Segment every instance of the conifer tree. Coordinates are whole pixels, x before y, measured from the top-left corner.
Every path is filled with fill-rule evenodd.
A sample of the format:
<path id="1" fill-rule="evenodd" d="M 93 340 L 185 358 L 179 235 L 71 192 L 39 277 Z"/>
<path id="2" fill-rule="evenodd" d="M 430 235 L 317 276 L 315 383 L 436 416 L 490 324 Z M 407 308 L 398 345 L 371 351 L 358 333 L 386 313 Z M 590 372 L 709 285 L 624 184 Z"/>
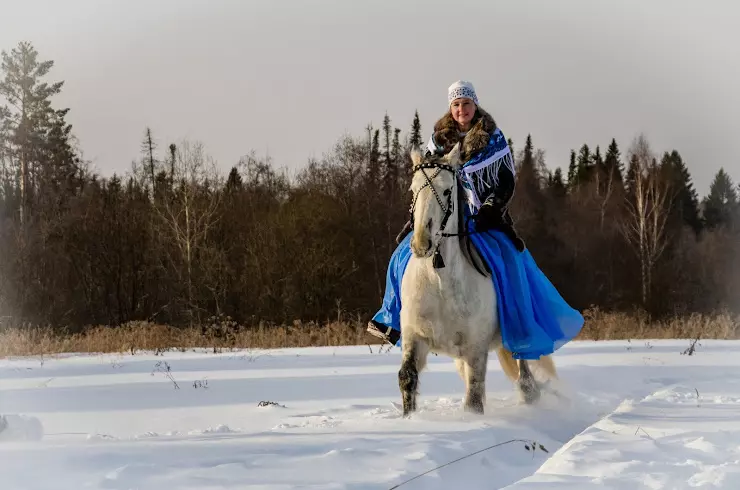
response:
<path id="1" fill-rule="evenodd" d="M 738 206 L 738 194 L 730 177 L 722 167 L 720 169 L 711 183 L 709 193 L 704 200 L 704 220 L 707 227 L 711 229 L 726 226 L 731 226 L 733 218 L 736 215 Z"/>
<path id="2" fill-rule="evenodd" d="M 624 166 L 621 160 L 620 152 L 616 140 L 613 138 L 606 152 L 604 160 L 604 169 L 608 179 L 610 175 L 616 184 L 617 181 L 621 185 L 623 185 L 624 177 Z"/>
<path id="3" fill-rule="evenodd" d="M 577 177 L 580 186 L 590 181 L 591 174 L 592 160 L 589 146 L 587 144 L 583 144 L 579 152 L 577 162 Z"/>
<path id="4" fill-rule="evenodd" d="M 576 160 L 576 154 L 575 150 L 571 149 L 570 156 L 570 160 L 567 177 L 567 185 L 571 192 L 578 186 L 578 170 Z"/>
<path id="5" fill-rule="evenodd" d="M 411 132 L 410 136 L 409 145 L 413 148 L 420 148 L 423 142 L 421 130 L 421 125 L 419 117 L 418 110 L 417 110 L 413 119 Z"/>
<path id="6" fill-rule="evenodd" d="M 142 162 L 144 166 L 144 170 L 148 173 L 152 185 L 153 193 L 156 193 L 156 181 L 155 179 L 156 169 L 158 161 L 155 155 L 155 152 L 157 145 L 155 141 L 150 127 L 146 127 L 144 137 L 141 146 L 141 150 L 143 157 Z"/>
<path id="7" fill-rule="evenodd" d="M 393 182 L 396 182 L 396 177 L 398 174 L 392 154 L 391 150 L 392 146 L 392 129 L 390 119 L 387 112 L 384 117 L 382 126 L 384 137 L 384 150 L 382 155 L 383 169 L 383 179 L 386 189 L 393 189 Z"/>
<path id="8" fill-rule="evenodd" d="M 545 165 L 541 151 L 535 151 L 531 135 L 527 135 L 524 147 L 520 152 L 518 165 L 515 198 L 516 203 L 512 208 L 522 223 L 523 231 L 528 227 L 533 230 L 537 228 L 542 221 L 545 207 L 542 192 L 541 167 Z"/>
<path id="9" fill-rule="evenodd" d="M 392 183 L 397 186 L 401 183 L 400 179 L 402 175 L 402 167 L 404 167 L 402 160 L 402 154 L 403 152 L 400 141 L 400 134 L 401 130 L 398 128 L 394 128 L 394 133 L 391 151 L 392 171 L 390 178 Z"/>
<path id="10" fill-rule="evenodd" d="M 380 130 L 376 129 L 374 133 L 371 151 L 371 160 L 378 162 L 380 161 L 380 144 L 379 140 L 380 134 Z"/>
<path id="11" fill-rule="evenodd" d="M 563 178 L 562 169 L 559 167 L 557 167 L 551 176 L 549 181 L 549 185 L 552 195 L 558 198 L 564 197 L 567 193 L 567 188 Z"/>
<path id="12" fill-rule="evenodd" d="M 230 171 L 226 183 L 226 189 L 230 192 L 234 192 L 242 189 L 243 182 L 237 168 L 233 166 Z"/>
<path id="13" fill-rule="evenodd" d="M 592 159 L 593 164 L 598 172 L 601 173 L 604 169 L 604 161 L 601 155 L 600 147 L 598 144 L 593 154 Z"/>
<path id="14" fill-rule="evenodd" d="M 176 153 L 177 147 L 175 143 L 171 143 L 168 147 L 170 154 L 169 185 L 171 188 L 174 184 L 174 175 L 175 171 Z"/>
<path id="15" fill-rule="evenodd" d="M 373 130 L 372 125 L 368 125 L 366 129 L 367 129 L 368 136 L 369 152 L 366 171 L 369 184 L 373 186 L 377 185 L 380 180 L 381 173 L 380 162 L 379 129 Z"/>
<path id="16" fill-rule="evenodd" d="M 592 166 L 591 171 L 591 178 L 595 178 L 597 184 L 596 189 L 597 195 L 600 196 L 604 195 L 607 191 L 608 182 L 606 178 L 604 161 L 602 157 L 599 144 L 597 145 L 595 150 L 591 157 Z"/>
<path id="17" fill-rule="evenodd" d="M 638 158 L 633 154 L 630 158 L 625 180 L 626 190 L 628 196 L 634 196 L 635 192 L 636 184 L 636 177 L 639 166 Z"/>
<path id="18" fill-rule="evenodd" d="M 43 147 L 37 148 L 37 156 L 38 171 L 37 179 L 39 188 L 38 197 L 48 200 L 55 199 L 59 205 L 80 189 L 83 176 L 81 171 L 82 161 L 77 152 L 72 146 L 71 125 L 63 119 L 69 109 L 54 110 L 50 117 L 43 137 L 44 141 Z"/>
<path id="19" fill-rule="evenodd" d="M 674 221 L 688 226 L 697 234 L 700 232 L 702 225 L 699 215 L 699 200 L 688 169 L 679 153 L 675 149 L 671 152 L 665 152 L 662 158 L 661 165 L 661 169 L 664 173 L 671 183 L 672 192 L 674 197 L 674 203 L 671 212 Z"/>
<path id="20" fill-rule="evenodd" d="M 531 134 L 528 134 L 521 156 L 518 173 L 519 174 L 517 186 L 526 190 L 526 192 L 535 193 L 540 190 L 540 173 L 538 168 L 533 144 Z"/>
<path id="21" fill-rule="evenodd" d="M 389 115 L 386 113 L 384 117 L 382 126 L 384 135 L 384 146 L 385 150 L 383 155 L 386 166 L 389 165 L 391 158 L 390 152 L 391 148 L 391 127 Z"/>
<path id="22" fill-rule="evenodd" d="M 393 141 L 391 149 L 391 159 L 396 167 L 399 165 L 399 161 L 402 149 L 401 150 L 400 138 L 400 134 L 401 130 L 398 128 L 394 128 L 394 132 Z"/>
<path id="23" fill-rule="evenodd" d="M 534 158 L 534 151 L 531 134 L 528 134 L 525 141 L 525 145 L 522 151 L 522 158 L 520 164 L 521 169 L 529 172 L 534 173 L 535 169 Z"/>
<path id="24" fill-rule="evenodd" d="M 4 76 L 0 83 L 0 94 L 8 103 L 4 106 L 0 106 L 0 132 L 3 136 L 3 143 L 0 148 L 3 153 L 2 160 L 12 166 L 19 176 L 20 203 L 19 214 L 21 223 L 25 222 L 34 188 L 39 185 L 39 176 L 42 172 L 41 150 L 48 144 L 48 137 L 51 131 L 59 138 L 69 139 L 69 130 L 64 120 L 67 110 L 53 110 L 50 98 L 60 93 L 64 82 L 47 83 L 41 80 L 48 75 L 54 64 L 54 61 L 40 61 L 36 49 L 29 42 L 22 42 L 9 53 L 3 50 L 1 54 L 2 60 L 0 70 Z"/>

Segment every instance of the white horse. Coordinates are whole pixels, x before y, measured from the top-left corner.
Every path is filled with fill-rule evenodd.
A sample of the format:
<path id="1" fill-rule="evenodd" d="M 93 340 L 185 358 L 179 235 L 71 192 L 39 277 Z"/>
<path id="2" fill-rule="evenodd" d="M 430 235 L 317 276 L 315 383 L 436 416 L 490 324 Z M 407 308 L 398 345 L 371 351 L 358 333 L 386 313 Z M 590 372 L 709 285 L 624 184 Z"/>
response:
<path id="1" fill-rule="evenodd" d="M 412 255 L 402 278 L 400 314 L 403 356 L 398 376 L 405 417 L 415 410 L 420 372 L 425 368 L 429 351 L 454 357 L 460 376 L 466 383 L 464 410 L 482 415 L 484 411 L 487 363 L 489 351 L 496 350 L 504 373 L 516 384 L 525 403 L 532 404 L 540 398 L 540 388 L 528 364 L 535 362 L 552 378 L 557 377 L 552 359 L 547 355 L 538 361 L 517 361 L 503 346 L 497 311 L 497 300 L 491 276 L 482 274 L 466 255 L 461 243 L 462 199 L 457 172 L 461 164 L 459 143 L 447 156 L 424 156 L 417 150 L 412 151 L 413 177 L 410 188 L 413 193 L 412 213 L 413 217 Z"/>

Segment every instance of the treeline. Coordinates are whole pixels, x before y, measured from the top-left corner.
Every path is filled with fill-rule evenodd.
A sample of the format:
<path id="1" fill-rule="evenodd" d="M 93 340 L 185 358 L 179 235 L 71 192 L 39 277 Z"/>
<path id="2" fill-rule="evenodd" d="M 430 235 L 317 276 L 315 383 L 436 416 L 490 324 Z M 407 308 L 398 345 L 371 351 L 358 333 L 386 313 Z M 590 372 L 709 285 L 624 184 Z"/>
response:
<path id="1" fill-rule="evenodd" d="M 2 55 L 0 129 L 0 315 L 6 323 L 26 323 L 76 328 L 91 324 L 117 325 L 136 319 L 176 325 L 202 324 L 213 317 L 230 317 L 240 324 L 324 320 L 342 314 L 367 318 L 381 303 L 388 261 L 409 208 L 409 149 L 427 139 L 417 115 L 407 133 L 392 125 L 387 114 L 379 128 L 369 126 L 357 136 L 343 136 L 323 158 L 309 161 L 294 180 L 254 153 L 246 155 L 223 176 L 201 143 L 185 141 L 160 143 L 151 129 L 143 129 L 142 152 L 130 174 L 105 178 L 91 172 L 75 144 L 66 109 L 55 109 L 51 99 L 62 90 L 63 82 L 45 82 L 53 63 L 40 60 L 32 45 L 23 43 Z M 550 172 L 530 136 L 517 150 L 518 181 L 512 211 L 517 227 L 541 267 L 573 306 L 623 310 L 642 309 L 657 315 L 739 308 L 740 211 L 737 188 L 725 171 L 717 173 L 708 195 L 700 200 L 693 188 L 688 167 L 676 149 L 659 153 L 640 135 L 623 152 L 614 139 L 602 148 L 585 144 L 571 153 L 566 176 L 560 169 Z"/>

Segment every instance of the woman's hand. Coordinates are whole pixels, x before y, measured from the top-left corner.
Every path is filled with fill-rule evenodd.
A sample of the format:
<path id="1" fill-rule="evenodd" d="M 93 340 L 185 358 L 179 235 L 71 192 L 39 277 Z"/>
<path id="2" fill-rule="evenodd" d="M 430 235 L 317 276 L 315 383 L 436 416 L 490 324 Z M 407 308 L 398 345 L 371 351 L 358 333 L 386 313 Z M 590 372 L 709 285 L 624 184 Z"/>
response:
<path id="1" fill-rule="evenodd" d="M 480 208 L 477 214 L 473 216 L 473 219 L 476 223 L 476 229 L 479 231 L 484 231 L 504 225 L 503 210 L 495 206 L 491 203 L 484 203 Z"/>

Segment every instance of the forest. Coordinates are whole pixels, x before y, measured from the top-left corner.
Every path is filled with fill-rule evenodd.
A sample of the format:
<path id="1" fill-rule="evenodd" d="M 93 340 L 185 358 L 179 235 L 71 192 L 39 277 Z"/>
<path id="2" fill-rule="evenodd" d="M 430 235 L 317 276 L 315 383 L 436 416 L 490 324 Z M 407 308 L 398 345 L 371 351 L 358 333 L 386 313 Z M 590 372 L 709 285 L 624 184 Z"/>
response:
<path id="1" fill-rule="evenodd" d="M 67 119 L 70 108 L 56 107 L 53 99 L 65 86 L 51 75 L 55 63 L 44 60 L 30 43 L 21 43 L 2 54 L 0 74 L 0 325 L 30 325 L 78 331 L 90 325 L 120 326 L 138 320 L 176 327 L 190 327 L 226 318 L 238 325 L 292 325 L 298 322 L 323 322 L 342 317 L 366 322 L 381 304 L 388 261 L 396 245 L 395 238 L 409 215 L 410 148 L 425 142 L 431 128 L 421 128 L 418 112 L 409 128 L 397 128 L 388 115 L 378 124 L 370 123 L 352 135 L 341 135 L 321 158 L 307 160 L 292 179 L 269 159 L 248 151 L 238 162 L 215 162 L 201 141 L 159 141 L 156 128 L 141 128 L 141 154 L 121 156 L 135 161 L 126 175 L 101 176 L 90 170 Z M 536 134 L 510 143 L 516 154 L 517 189 L 510 208 L 516 227 L 535 259 L 567 301 L 576 308 L 631 313 L 641 311 L 653 318 L 723 312 L 740 313 L 740 188 L 723 168 L 715 175 L 707 195 L 698 196 L 690 174 L 704 162 L 685 162 L 678 148 L 656 148 L 640 133 L 630 141 L 589 141 L 554 159 L 569 163 L 562 168 L 547 163 L 545 152 L 536 146 Z"/>

